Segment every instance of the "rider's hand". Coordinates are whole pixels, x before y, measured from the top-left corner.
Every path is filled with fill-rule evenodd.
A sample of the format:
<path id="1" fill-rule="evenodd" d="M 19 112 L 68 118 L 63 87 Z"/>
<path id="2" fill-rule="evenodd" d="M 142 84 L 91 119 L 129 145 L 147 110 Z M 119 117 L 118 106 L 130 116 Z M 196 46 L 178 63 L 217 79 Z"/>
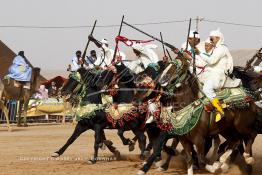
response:
<path id="1" fill-rule="evenodd" d="M 165 55 L 164 54 L 163 59 L 164 62 L 168 61 L 168 57 Z"/>
<path id="2" fill-rule="evenodd" d="M 176 48 L 172 50 L 175 54 L 177 54 L 181 51 L 180 50 Z"/>
<path id="3" fill-rule="evenodd" d="M 199 55 L 200 53 L 199 49 L 197 48 L 194 49 L 196 55 Z"/>
<path id="4" fill-rule="evenodd" d="M 187 59 L 187 60 L 191 60 L 192 58 L 187 52 L 183 52 L 183 57 Z"/>

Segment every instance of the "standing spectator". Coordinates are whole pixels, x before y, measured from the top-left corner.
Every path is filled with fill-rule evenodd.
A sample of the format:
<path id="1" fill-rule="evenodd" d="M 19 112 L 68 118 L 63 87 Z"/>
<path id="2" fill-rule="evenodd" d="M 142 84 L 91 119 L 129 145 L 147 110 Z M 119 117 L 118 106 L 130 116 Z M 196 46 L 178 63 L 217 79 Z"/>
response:
<path id="1" fill-rule="evenodd" d="M 55 82 L 53 81 L 52 80 L 50 88 L 48 90 L 48 95 L 51 97 L 56 97 L 57 95 L 58 89 Z"/>

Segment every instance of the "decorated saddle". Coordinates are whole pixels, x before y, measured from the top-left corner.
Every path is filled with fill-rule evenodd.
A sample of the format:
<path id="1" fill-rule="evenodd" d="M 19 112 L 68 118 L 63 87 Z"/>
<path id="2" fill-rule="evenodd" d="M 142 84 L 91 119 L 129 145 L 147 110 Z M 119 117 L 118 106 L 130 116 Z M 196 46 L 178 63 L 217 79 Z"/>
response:
<path id="1" fill-rule="evenodd" d="M 178 111 L 172 111 L 172 106 L 166 107 L 160 107 L 153 114 L 157 123 L 159 128 L 167 131 L 171 134 L 182 135 L 186 134 L 192 130 L 195 127 L 199 120 L 203 111 L 205 110 L 211 114 L 215 112 L 214 110 L 207 110 L 206 106 L 208 105 L 212 106 L 209 100 L 205 97 L 203 97 L 186 106 L 182 109 Z M 223 103 L 225 108 L 235 109 L 240 108 L 245 108 L 249 106 L 249 102 L 254 98 L 251 92 L 247 90 L 242 87 L 237 88 L 226 88 L 221 91 L 217 92 L 217 96 Z"/>
<path id="2" fill-rule="evenodd" d="M 139 106 L 135 106 L 131 103 L 127 103 L 125 104 L 120 104 L 116 105 L 114 104 L 105 110 L 107 114 L 107 120 L 111 123 L 113 128 L 121 127 L 121 129 L 124 125 L 124 122 L 131 121 L 137 118 L 141 118 L 144 117 L 145 119 L 145 115 L 141 115 L 147 111 L 147 106 L 144 104 L 143 104 Z"/>
<path id="3" fill-rule="evenodd" d="M 99 110 L 103 110 L 105 109 L 105 105 L 101 104 L 94 104 L 90 103 L 92 104 L 79 105 L 75 110 L 76 116 L 76 121 L 79 121 L 85 118 L 90 118 L 95 116 L 95 112 Z"/>

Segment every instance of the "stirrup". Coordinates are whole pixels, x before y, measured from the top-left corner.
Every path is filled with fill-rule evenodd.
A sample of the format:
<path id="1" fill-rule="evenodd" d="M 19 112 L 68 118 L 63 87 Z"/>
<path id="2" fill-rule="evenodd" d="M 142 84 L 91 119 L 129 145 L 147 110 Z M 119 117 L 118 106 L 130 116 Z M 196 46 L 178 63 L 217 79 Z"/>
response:
<path id="1" fill-rule="evenodd" d="M 219 112 L 217 112 L 215 118 L 215 122 L 218 122 L 225 116 Z"/>

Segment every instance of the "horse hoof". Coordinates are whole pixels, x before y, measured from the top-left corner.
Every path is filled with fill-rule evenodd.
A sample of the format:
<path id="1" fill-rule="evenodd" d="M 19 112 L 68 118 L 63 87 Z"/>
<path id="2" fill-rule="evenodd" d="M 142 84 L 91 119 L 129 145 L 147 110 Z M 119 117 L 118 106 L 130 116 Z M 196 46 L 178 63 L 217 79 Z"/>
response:
<path id="1" fill-rule="evenodd" d="M 57 152 L 55 152 L 50 156 L 56 158 L 60 156 Z"/>
<path id="2" fill-rule="evenodd" d="M 144 151 L 144 156 L 148 157 L 149 155 L 150 157 L 150 151 Z"/>
<path id="3" fill-rule="evenodd" d="M 255 161 L 253 157 L 247 157 L 249 158 L 245 158 L 245 162 L 249 165 L 254 165 L 255 163 Z"/>
<path id="4" fill-rule="evenodd" d="M 206 170 L 210 173 L 215 173 L 215 170 L 213 166 L 212 165 L 208 165 L 208 163 L 205 167 Z"/>
<path id="5" fill-rule="evenodd" d="M 140 156 L 140 160 L 145 160 L 145 157 L 142 153 Z"/>
<path id="6" fill-rule="evenodd" d="M 231 148 L 230 150 L 228 150 L 219 158 L 221 159 L 219 159 L 221 163 L 222 163 L 226 162 L 229 156 L 230 156 L 232 152 Z"/>
<path id="7" fill-rule="evenodd" d="M 137 174 L 138 175 L 145 175 L 145 172 L 141 170 L 139 170 Z"/>
<path id="8" fill-rule="evenodd" d="M 130 152 L 134 151 L 135 147 L 135 142 L 132 142 L 129 146 L 129 152 Z"/>
<path id="9" fill-rule="evenodd" d="M 101 150 L 105 150 L 106 149 L 106 145 L 103 143 L 102 142 L 99 146 Z"/>
<path id="10" fill-rule="evenodd" d="M 105 145 L 110 146 L 114 145 L 112 144 L 114 143 L 110 140 L 105 140 L 103 141 Z"/>
<path id="11" fill-rule="evenodd" d="M 116 160 L 120 160 L 121 156 L 120 152 L 117 150 L 114 152 L 114 156 L 116 157 Z"/>
<path id="12" fill-rule="evenodd" d="M 164 168 L 160 167 L 159 168 L 158 166 L 157 171 L 162 172 L 166 171 L 165 170 Z"/>
<path id="13" fill-rule="evenodd" d="M 214 162 L 213 164 L 213 168 L 214 168 L 216 172 L 222 165 L 220 162 Z"/>
<path id="14" fill-rule="evenodd" d="M 89 160 L 86 162 L 90 165 L 92 165 L 96 163 L 96 161 L 94 160 Z"/>
<path id="15" fill-rule="evenodd" d="M 221 169 L 223 173 L 227 173 L 229 169 L 229 165 L 227 163 L 223 163 L 221 167 Z"/>
<path id="16" fill-rule="evenodd" d="M 8 127 L 8 132 L 12 132 L 13 131 L 11 127 L 9 129 Z"/>
<path id="17" fill-rule="evenodd" d="M 158 168 L 162 166 L 163 164 L 162 160 L 155 162 L 155 166 Z"/>
<path id="18" fill-rule="evenodd" d="M 146 161 L 142 163 L 142 166 L 144 166 L 148 163 Z"/>

